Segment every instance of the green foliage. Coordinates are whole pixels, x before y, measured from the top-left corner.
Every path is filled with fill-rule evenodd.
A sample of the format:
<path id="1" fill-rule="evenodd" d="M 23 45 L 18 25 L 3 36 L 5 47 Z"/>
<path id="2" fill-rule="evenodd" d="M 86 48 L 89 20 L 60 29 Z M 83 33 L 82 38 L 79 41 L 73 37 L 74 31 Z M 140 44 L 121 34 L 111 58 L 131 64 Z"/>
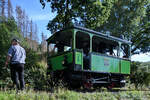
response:
<path id="1" fill-rule="evenodd" d="M 36 53 L 36 52 L 28 50 L 26 50 L 27 54 L 27 57 L 25 67 L 25 79 L 27 87 L 28 88 L 32 88 L 38 90 L 44 90 L 46 89 L 47 77 L 46 73 L 47 71 L 47 65 L 45 61 L 41 61 L 41 56 Z"/>
<path id="2" fill-rule="evenodd" d="M 1 77 L 0 75 L 1 86 L 2 84 L 4 88 L 6 85 L 12 85 L 10 84 L 11 82 L 10 75 L 10 71 L 9 67 L 7 68 L 3 65 L 5 65 L 6 56 L 8 51 L 8 49 L 10 46 L 11 39 L 15 37 L 21 38 L 21 36 L 18 31 L 17 28 L 17 26 L 14 19 L 7 19 L 4 17 L 0 17 L 0 47 L 1 45 L 0 54 L 0 73 Z"/>
<path id="3" fill-rule="evenodd" d="M 52 33 L 66 27 L 71 26 L 76 24 L 85 27 L 98 31 L 100 31 L 104 33 L 108 33 L 115 36 L 119 37 L 123 37 L 128 40 L 132 42 L 132 51 L 131 49 L 132 54 L 143 53 L 149 52 L 150 50 L 150 12 L 150 1 L 148 0 L 56 0 L 40 0 L 41 3 L 44 7 L 46 4 L 46 2 L 49 2 L 51 9 L 52 7 L 52 12 L 55 12 L 56 14 L 55 18 L 48 22 L 48 28 Z"/>
<path id="4" fill-rule="evenodd" d="M 5 65 L 4 67 L 5 63 L 6 57 L 8 50 L 11 45 L 11 39 L 14 38 L 19 38 L 21 42 L 21 44 L 26 50 L 27 57 L 25 67 L 25 81 L 27 84 L 27 88 L 32 88 L 41 89 L 39 90 L 45 89 L 46 85 L 46 64 L 42 62 L 41 64 L 41 55 L 36 52 L 35 52 L 30 49 L 28 49 L 28 45 L 24 38 L 22 36 L 19 32 L 15 21 L 14 19 L 6 19 L 2 17 L 0 17 L 0 45 L 1 46 L 0 53 L 0 83 L 0 87 L 4 88 L 8 88 L 12 86 L 12 82 L 10 78 L 10 69 L 9 65 L 6 69 Z"/>
<path id="5" fill-rule="evenodd" d="M 133 54 L 142 52 L 146 52 L 150 51 L 150 4 L 149 0 L 92 0 L 40 0 L 43 5 L 45 5 L 45 2 L 50 2 L 50 7 L 52 8 L 52 12 L 56 12 L 57 14 L 55 18 L 48 23 L 48 28 L 51 32 L 76 24 L 92 29 L 106 33 L 108 32 L 115 36 L 119 37 L 122 35 L 127 39 L 132 41 L 132 52 Z M 8 85 L 12 83 L 10 79 L 10 72 L 9 68 L 4 67 L 7 52 L 10 45 L 10 40 L 15 37 L 18 37 L 22 42 L 22 46 L 24 46 L 26 50 L 27 54 L 25 69 L 25 79 L 27 88 L 32 88 L 40 90 L 45 90 L 47 87 L 46 67 L 46 63 L 41 61 L 41 55 L 29 49 L 28 48 L 28 44 L 20 34 L 20 32 L 17 27 L 15 20 L 13 18 L 9 19 L 3 18 L 5 17 L 0 17 L 0 47 L 1 45 L 0 54 L 0 85 Z M 99 93 L 83 95 L 78 93 L 67 90 L 63 91 L 59 91 L 55 95 L 51 95 L 52 99 L 60 98 L 67 99 L 78 99 L 83 98 L 83 100 L 99 99 L 101 97 L 105 99 L 110 96 L 115 99 L 126 98 L 130 97 L 135 99 L 140 98 L 139 93 L 130 93 L 130 92 L 123 94 L 119 94 L 119 96 L 111 96 L 111 93 L 105 94 L 99 94 Z M 131 69 L 131 83 L 135 84 L 135 87 L 141 87 L 144 85 L 148 86 L 150 81 L 150 74 L 140 69 L 141 63 L 137 62 L 133 62 Z M 0 97 L 9 100 L 13 100 L 11 99 L 17 96 L 15 94 L 11 95 L 7 94 L 8 98 L 2 95 L 6 94 L 0 93 Z M 37 97 L 40 100 L 45 97 L 46 98 L 50 98 L 44 94 L 41 98 L 39 94 L 35 94 L 32 98 L 38 100 Z M 29 99 L 31 95 L 27 94 L 26 96 L 18 96 L 17 99 Z"/>
<path id="6" fill-rule="evenodd" d="M 86 93 L 71 91 L 63 89 L 59 89 L 57 90 L 53 93 L 39 92 L 32 91 L 24 92 L 19 93 L 21 94 L 16 94 L 15 91 L 6 91 L 0 92 L 0 100 L 144 100 L 142 99 L 146 100 L 149 100 L 150 96 L 150 92 L 148 91 L 144 92 L 146 91 L 131 91 L 119 92 L 113 93 L 115 92 L 96 92 L 88 93 L 88 92 Z"/>
<path id="7" fill-rule="evenodd" d="M 108 20 L 100 27 L 99 28 L 100 31 L 105 32 L 109 32 L 113 35 L 118 37 L 122 37 L 122 36 L 126 39 L 131 41 L 132 43 L 132 54 L 140 53 L 142 52 L 144 53 L 150 51 L 150 40 L 149 35 L 150 37 L 150 30 L 149 32 L 150 27 L 149 20 L 149 7 L 150 1 L 148 0 L 117 0 L 119 1 L 115 2 L 111 10 L 111 13 Z"/>
<path id="8" fill-rule="evenodd" d="M 114 2 L 116 1 L 114 0 L 102 0 L 104 1 L 96 0 L 88 0 L 81 5 L 79 5 L 78 10 L 79 8 L 79 12 L 78 17 L 80 17 L 80 22 L 83 26 L 88 28 L 93 29 L 95 30 L 97 26 L 98 27 L 99 27 L 104 24 L 104 21 L 105 23 L 108 19 L 110 15 L 111 10 Z"/>
<path id="9" fill-rule="evenodd" d="M 77 24 L 90 28 L 94 29 L 96 25 L 97 27 L 100 26 L 108 19 L 108 18 L 110 14 L 111 8 L 113 4 L 114 0 L 85 0 L 56 0 L 40 0 L 41 4 L 44 6 L 45 6 L 45 2 L 50 2 L 50 7 L 52 8 L 52 12 L 56 12 L 57 14 L 55 18 L 48 23 L 48 29 L 52 32 L 59 30 L 66 27 L 71 26 L 75 24 Z"/>
<path id="10" fill-rule="evenodd" d="M 13 38 L 17 38 L 15 37 L 22 39 L 22 38 L 17 29 L 17 27 L 16 23 L 14 19 L 6 19 L 2 17 L 0 17 L 1 22 L 0 23 L 0 47 L 1 45 L 0 53 L 1 57 L 2 55 L 6 55 L 7 51 L 5 51 L 9 48 L 11 39 Z"/>
<path id="11" fill-rule="evenodd" d="M 147 69 L 148 68 L 146 68 L 141 64 L 143 63 L 137 62 L 132 62 L 131 67 L 131 72 L 130 79 L 131 83 L 133 83 L 134 84 L 136 89 L 141 88 L 141 90 L 144 85 L 146 86 L 149 86 L 150 80 L 150 74 Z"/>

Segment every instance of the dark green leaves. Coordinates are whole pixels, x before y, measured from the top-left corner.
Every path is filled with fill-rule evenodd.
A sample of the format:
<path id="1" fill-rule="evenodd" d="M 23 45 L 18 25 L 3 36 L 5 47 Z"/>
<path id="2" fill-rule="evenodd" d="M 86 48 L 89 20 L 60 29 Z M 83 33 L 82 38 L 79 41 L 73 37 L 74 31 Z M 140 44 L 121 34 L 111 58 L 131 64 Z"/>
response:
<path id="1" fill-rule="evenodd" d="M 78 25 L 83 26 L 88 28 L 95 29 L 95 27 L 98 27 L 102 25 L 108 18 L 110 14 L 111 8 L 113 4 L 112 0 L 102 0 L 104 1 L 96 0 L 56 0 L 51 0 L 47 1 L 45 0 L 41 0 L 41 4 L 42 4 L 44 8 L 46 2 L 50 2 L 50 7 L 52 8 L 52 12 L 56 12 L 57 14 L 55 18 L 49 22 L 48 27 L 48 29 L 52 32 L 56 31 L 69 26 L 77 24 L 75 25 Z"/>
<path id="2" fill-rule="evenodd" d="M 56 0 L 41 0 L 41 4 L 45 7 L 45 4 L 50 4 L 51 9 L 52 7 L 52 12 L 56 12 L 57 14 L 55 18 L 49 21 L 48 26 L 48 31 L 49 29 L 52 33 L 66 27 L 73 25 L 77 25 L 81 26 L 98 31 L 100 31 L 104 33 L 109 33 L 114 36 L 119 37 L 123 37 L 128 40 L 132 42 L 132 54 L 136 54 L 141 52 L 145 53 L 150 51 L 150 24 L 149 26 L 150 18 L 150 1 L 148 0 Z"/>

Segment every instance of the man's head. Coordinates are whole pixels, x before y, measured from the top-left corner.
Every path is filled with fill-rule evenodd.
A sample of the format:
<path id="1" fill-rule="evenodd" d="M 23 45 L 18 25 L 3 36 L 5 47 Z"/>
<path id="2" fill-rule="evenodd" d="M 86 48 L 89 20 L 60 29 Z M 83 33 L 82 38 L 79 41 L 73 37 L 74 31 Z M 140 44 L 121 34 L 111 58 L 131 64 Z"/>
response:
<path id="1" fill-rule="evenodd" d="M 12 39 L 11 44 L 13 45 L 15 45 L 19 44 L 19 40 L 15 39 Z"/>

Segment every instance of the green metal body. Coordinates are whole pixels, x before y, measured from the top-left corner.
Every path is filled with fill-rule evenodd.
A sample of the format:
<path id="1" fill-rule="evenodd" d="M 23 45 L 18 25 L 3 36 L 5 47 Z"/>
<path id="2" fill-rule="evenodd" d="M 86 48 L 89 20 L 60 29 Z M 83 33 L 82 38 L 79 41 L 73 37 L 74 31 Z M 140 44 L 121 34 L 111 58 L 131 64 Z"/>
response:
<path id="1" fill-rule="evenodd" d="M 49 61 L 53 71 L 60 70 L 62 70 L 66 68 L 66 66 L 63 66 L 63 62 L 66 56 L 67 60 L 68 63 L 73 63 L 73 52 L 68 52 L 60 55 L 56 55 L 49 58 L 48 59 L 48 63 Z"/>
<path id="2" fill-rule="evenodd" d="M 115 73 L 126 74 L 130 74 L 130 62 L 131 61 L 122 59 L 115 57 L 117 58 L 113 57 L 107 56 L 99 54 L 91 54 L 90 59 L 91 67 L 91 71 L 104 72 Z M 78 64 L 82 66 L 82 70 L 83 68 L 83 59 L 82 52 L 79 53 L 79 52 L 74 53 L 76 54 L 75 59 L 75 64 Z"/>
<path id="3" fill-rule="evenodd" d="M 78 51 L 76 47 L 76 32 L 81 31 L 85 33 L 90 35 L 90 57 L 89 61 L 90 71 L 97 72 L 104 72 L 113 73 L 126 74 L 130 74 L 130 60 L 122 59 L 124 58 L 115 57 L 104 55 L 98 53 L 96 54 L 92 52 L 92 38 L 94 35 L 97 36 L 99 35 L 91 34 L 90 32 L 82 30 L 76 29 L 69 29 L 72 33 L 72 51 L 62 54 L 57 55 L 50 57 L 48 57 L 48 64 L 50 61 L 50 64 L 52 68 L 53 71 L 60 70 L 62 70 L 66 68 L 66 66 L 63 66 L 62 62 L 64 61 L 65 56 L 67 56 L 67 61 L 73 65 L 68 67 L 76 67 L 74 66 L 79 65 L 83 68 L 80 69 L 84 70 L 83 57 L 83 51 L 81 50 Z M 120 44 L 123 42 L 117 42 Z M 122 41 L 120 40 L 118 38 L 118 41 Z M 50 41 L 50 39 L 46 40 L 49 41 Z M 115 39 L 117 38 L 113 38 Z M 74 51 L 76 52 L 73 52 Z"/>
<path id="4" fill-rule="evenodd" d="M 107 72 L 115 73 L 119 73 L 120 69 L 119 71 L 119 66 L 120 60 L 116 58 L 109 57 L 105 56 L 97 55 L 92 54 L 91 57 L 91 69 L 92 71 Z"/>
<path id="5" fill-rule="evenodd" d="M 83 53 L 82 52 L 76 51 L 75 54 L 75 63 L 76 65 L 80 65 L 82 68 L 81 69 L 83 70 Z"/>
<path id="6" fill-rule="evenodd" d="M 130 74 L 130 61 L 117 58 L 103 55 L 99 54 L 91 54 L 90 59 L 90 61 L 91 71 L 102 72 L 116 73 L 125 74 Z M 49 58 L 49 62 L 51 62 L 52 70 L 56 71 L 57 70 L 62 70 L 66 68 L 66 66 L 63 66 L 64 57 L 66 56 L 67 58 L 68 63 L 72 63 L 72 64 L 73 66 L 73 59 L 75 60 L 75 65 L 79 65 L 83 68 L 80 69 L 84 70 L 83 67 L 84 67 L 83 64 L 83 56 L 82 52 L 76 51 L 75 54 L 74 59 L 73 56 L 73 52 L 69 52 L 64 54 L 52 57 Z M 70 66 L 70 67 L 74 67 L 72 66 Z"/>
<path id="7" fill-rule="evenodd" d="M 126 74 L 130 74 L 130 61 L 126 60 L 121 60 L 121 72 L 119 73 Z"/>
<path id="8" fill-rule="evenodd" d="M 130 74 L 130 61 L 122 60 L 118 58 L 112 57 L 101 55 L 96 55 L 92 54 L 91 57 L 91 70 L 93 71 L 104 72 L 117 73 L 126 74 Z"/>

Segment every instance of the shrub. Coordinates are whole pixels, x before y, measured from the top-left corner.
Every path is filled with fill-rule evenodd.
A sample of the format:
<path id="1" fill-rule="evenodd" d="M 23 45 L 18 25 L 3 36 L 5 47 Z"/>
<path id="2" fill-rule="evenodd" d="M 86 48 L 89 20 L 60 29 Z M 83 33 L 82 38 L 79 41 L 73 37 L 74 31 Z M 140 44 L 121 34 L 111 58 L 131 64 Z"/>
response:
<path id="1" fill-rule="evenodd" d="M 148 86 L 150 82 L 150 73 L 146 71 L 141 70 L 142 66 L 143 67 L 141 63 L 139 62 L 132 62 L 131 67 L 131 71 L 130 80 L 132 84 L 134 84 L 136 89 L 138 89 L 140 86 L 141 90 L 143 86 Z"/>

